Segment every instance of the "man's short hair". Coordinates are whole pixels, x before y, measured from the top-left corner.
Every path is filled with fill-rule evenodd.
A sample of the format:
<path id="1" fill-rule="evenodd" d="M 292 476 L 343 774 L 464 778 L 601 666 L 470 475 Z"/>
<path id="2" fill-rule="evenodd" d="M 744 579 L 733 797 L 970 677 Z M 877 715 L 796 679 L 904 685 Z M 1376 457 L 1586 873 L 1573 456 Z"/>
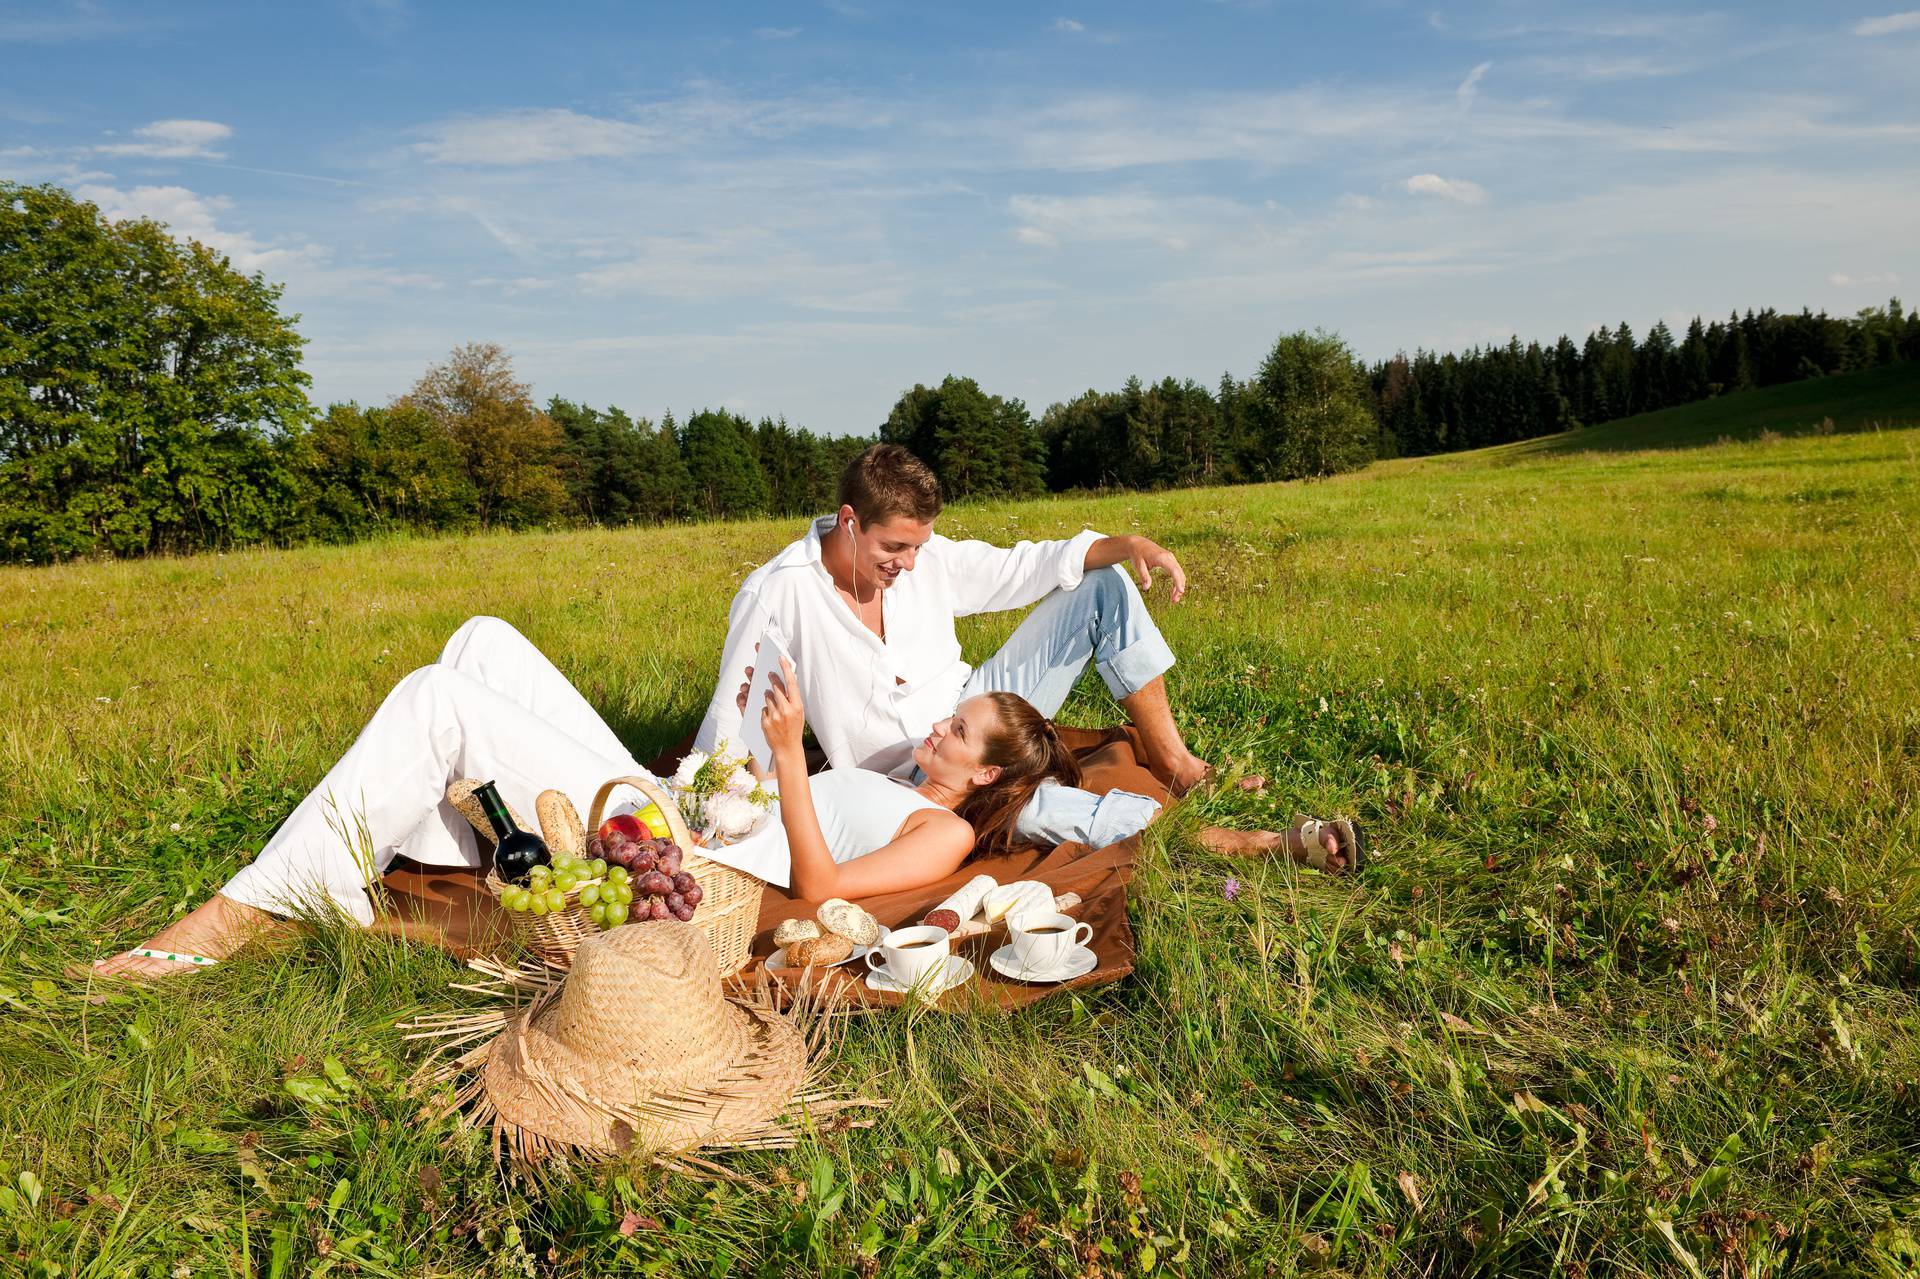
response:
<path id="1" fill-rule="evenodd" d="M 853 458 L 843 470 L 838 491 L 840 504 L 851 507 L 864 526 L 879 523 L 903 515 L 920 522 L 931 522 L 943 507 L 938 481 L 931 469 L 901 445 L 881 442 L 867 448 Z"/>

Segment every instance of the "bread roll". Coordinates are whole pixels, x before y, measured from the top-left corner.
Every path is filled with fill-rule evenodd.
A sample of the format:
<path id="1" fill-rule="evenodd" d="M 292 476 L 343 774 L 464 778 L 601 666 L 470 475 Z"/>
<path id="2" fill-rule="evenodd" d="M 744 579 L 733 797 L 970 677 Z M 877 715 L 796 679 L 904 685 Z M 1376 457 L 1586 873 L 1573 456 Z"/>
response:
<path id="1" fill-rule="evenodd" d="M 778 925 L 773 935 L 773 939 L 777 947 L 791 947 L 795 942 L 817 940 L 822 935 L 821 928 L 811 919 L 789 919 Z"/>
<path id="2" fill-rule="evenodd" d="M 492 849 L 494 842 L 491 825 L 474 793 L 483 783 L 473 778 L 460 778 L 449 784 L 445 792 L 445 799 L 469 822 L 480 838 L 483 848 Z M 506 807 L 516 826 L 523 830 L 533 829 L 509 802 Z"/>
<path id="3" fill-rule="evenodd" d="M 580 816 L 568 796 L 554 788 L 540 792 L 536 800 L 536 815 L 541 833 L 551 852 L 556 855 L 563 853 L 576 858 L 585 857 L 586 836 Z"/>
<path id="4" fill-rule="evenodd" d="M 983 904 L 988 924 L 998 923 L 1010 915 L 1030 910 L 1052 910 L 1055 897 L 1051 888 L 1039 881 L 1017 881 L 996 888 L 986 894 Z"/>
<path id="5" fill-rule="evenodd" d="M 879 940 L 880 930 L 877 920 L 864 909 L 846 900 L 835 898 L 823 902 L 817 913 L 819 923 L 826 931 L 846 938 L 858 945 L 870 946 Z"/>
<path id="6" fill-rule="evenodd" d="M 837 963 L 850 957 L 854 948 L 854 943 L 845 937 L 829 933 L 815 938 L 797 940 L 787 947 L 787 966 L 792 967 L 824 966 Z"/>

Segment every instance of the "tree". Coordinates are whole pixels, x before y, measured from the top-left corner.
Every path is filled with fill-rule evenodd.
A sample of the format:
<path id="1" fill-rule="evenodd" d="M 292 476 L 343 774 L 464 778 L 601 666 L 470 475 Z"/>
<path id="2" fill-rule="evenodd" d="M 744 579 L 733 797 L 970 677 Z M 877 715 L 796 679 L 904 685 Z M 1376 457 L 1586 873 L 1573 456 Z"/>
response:
<path id="1" fill-rule="evenodd" d="M 584 522 L 618 526 L 641 522 L 655 523 L 684 516 L 690 509 L 690 481 L 675 438 L 670 430 L 657 429 L 644 418 L 636 421 L 614 406 L 602 412 L 555 396 L 549 401 L 545 413 L 559 426 L 564 443 L 557 469 L 576 518 Z"/>
<path id="2" fill-rule="evenodd" d="M 1256 383 L 1262 392 L 1269 474 L 1277 479 L 1325 475 L 1358 468 L 1374 458 L 1377 424 L 1367 404 L 1365 380 L 1344 342 L 1336 335 L 1318 329 L 1313 333 L 1298 331 L 1279 337 L 1260 369 Z"/>
<path id="3" fill-rule="evenodd" d="M 475 342 L 455 348 L 445 363 L 431 367 L 395 405 L 423 410 L 454 445 L 475 492 L 475 515 L 481 526 L 522 527 L 544 523 L 565 514 L 568 496 L 556 466 L 563 441 L 559 426 L 533 404 L 528 386 L 514 377 L 510 357 L 498 344 Z"/>
<path id="4" fill-rule="evenodd" d="M 754 429 L 744 418 L 722 410 L 704 410 L 689 417 L 678 439 L 689 476 L 695 514 L 710 518 L 738 517 L 766 512 L 771 489 L 758 457 Z"/>
<path id="5" fill-rule="evenodd" d="M 300 536 L 300 483 L 295 464 L 299 436 L 311 414 L 294 318 L 279 314 L 280 287 L 233 269 L 228 259 L 196 241 L 178 242 L 153 220 L 108 222 L 95 207 L 55 187 L 0 182 L 0 559 L 39 560 L 85 554 L 186 550 Z"/>
<path id="6" fill-rule="evenodd" d="M 986 394 L 974 379 L 950 375 L 935 389 L 918 383 L 900 397 L 880 431 L 882 441 L 900 443 L 934 470 L 948 499 L 996 495 L 1018 496 L 1043 491 L 1047 449 L 1023 401 Z"/>
<path id="7" fill-rule="evenodd" d="M 314 537 L 343 542 L 392 526 L 437 530 L 464 528 L 474 523 L 477 503 L 473 486 L 451 441 L 427 413 L 413 406 L 363 409 L 353 403 L 333 405 L 307 435 L 302 456 L 312 510 L 310 525 Z"/>

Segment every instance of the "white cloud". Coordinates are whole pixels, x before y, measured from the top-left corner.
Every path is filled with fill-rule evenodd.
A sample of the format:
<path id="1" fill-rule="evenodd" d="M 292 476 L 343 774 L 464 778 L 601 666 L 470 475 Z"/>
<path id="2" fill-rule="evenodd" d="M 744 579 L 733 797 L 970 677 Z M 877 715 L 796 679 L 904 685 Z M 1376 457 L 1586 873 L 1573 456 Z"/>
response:
<path id="1" fill-rule="evenodd" d="M 1413 194 L 1433 195 L 1467 205 L 1476 205 L 1484 202 L 1486 198 L 1485 190 L 1474 182 L 1463 179 L 1449 179 L 1433 173 L 1423 173 L 1407 178 L 1403 184 L 1405 190 Z"/>
<path id="2" fill-rule="evenodd" d="M 1342 194 L 1336 203 L 1339 208 L 1346 211 L 1361 212 L 1367 211 L 1376 207 L 1379 202 L 1372 197 L 1355 193 Z"/>
<path id="3" fill-rule="evenodd" d="M 427 140 L 414 144 L 412 151 L 432 163 L 501 166 L 549 163 L 630 155 L 660 140 L 654 130 L 629 122 L 585 115 L 563 108 L 528 108 L 485 116 L 450 120 L 427 127 Z"/>
<path id="4" fill-rule="evenodd" d="M 1920 30 L 1920 10 L 1911 10 L 1860 20 L 1851 29 L 1853 34 L 1861 36 L 1878 36 Z"/>
<path id="5" fill-rule="evenodd" d="M 753 34 L 760 39 L 771 40 L 790 40 L 801 34 L 803 27 L 775 27 L 767 26 L 755 28 Z"/>
<path id="6" fill-rule="evenodd" d="M 1063 16 L 1056 19 L 1048 29 L 1053 32 L 1072 34 L 1083 33 L 1086 28 L 1082 22 Z"/>
<path id="7" fill-rule="evenodd" d="M 97 154 L 160 159 L 223 159 L 225 154 L 218 146 L 234 133 L 230 126 L 212 121 L 183 119 L 158 120 L 132 131 L 135 142 L 97 145 L 91 149 Z"/>
<path id="8" fill-rule="evenodd" d="M 148 218 L 164 224 L 174 236 L 196 240 L 227 256 L 235 268 L 246 273 L 263 270 L 275 279 L 284 278 L 290 269 L 315 267 L 326 257 L 325 249 L 315 244 L 288 247 L 272 246 L 245 232 L 220 226 L 220 218 L 232 208 L 232 202 L 223 196 L 203 196 L 182 186 L 137 186 L 129 191 L 105 185 L 84 185 L 75 189 L 76 197 L 96 204 L 104 217 L 115 221 Z"/>
<path id="9" fill-rule="evenodd" d="M 593 295 L 654 297 L 686 302 L 745 296 L 813 310 L 844 311 L 888 311 L 905 304 L 904 286 L 898 272 L 885 260 L 862 258 L 853 249 L 831 254 L 784 232 L 747 226 L 695 231 L 674 235 L 642 235 L 622 241 L 622 257 L 576 275 L 576 286 Z"/>
<path id="10" fill-rule="evenodd" d="M 1477 95 L 1479 84 L 1493 64 L 1489 61 L 1477 64 L 1456 88 L 1456 99 L 1462 110 L 1471 108 Z"/>
<path id="11" fill-rule="evenodd" d="M 1873 287 L 1898 284 L 1899 277 L 1896 273 L 1873 274 L 1861 276 L 1854 276 L 1842 273 L 1833 273 L 1827 278 L 1830 284 L 1837 287 Z"/>
<path id="12" fill-rule="evenodd" d="M 1067 197 L 1014 195 L 1008 206 L 1021 224 L 1015 235 L 1025 244 L 1048 246 L 1063 242 L 1150 245 L 1182 253 L 1198 241 L 1211 241 L 1226 233 L 1256 237 L 1262 232 L 1258 215 L 1241 203 L 1219 197 L 1165 196 L 1147 190 Z"/>
<path id="13" fill-rule="evenodd" d="M 809 93 L 786 98 L 748 98 L 711 84 L 697 82 L 677 98 L 639 103 L 623 117 L 584 114 L 568 108 L 520 108 L 429 123 L 418 130 L 423 139 L 409 147 L 410 153 L 434 164 L 486 167 L 503 167 L 625 157 L 645 152 L 691 149 L 727 138 L 777 138 L 816 128 L 871 129 L 890 123 L 890 115 L 844 93 Z"/>

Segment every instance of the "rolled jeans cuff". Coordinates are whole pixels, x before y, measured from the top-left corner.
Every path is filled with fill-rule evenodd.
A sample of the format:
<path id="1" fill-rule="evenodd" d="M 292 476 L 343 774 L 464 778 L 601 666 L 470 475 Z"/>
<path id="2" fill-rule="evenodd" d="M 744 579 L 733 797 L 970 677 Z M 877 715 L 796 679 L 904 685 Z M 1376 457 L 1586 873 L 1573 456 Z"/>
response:
<path id="1" fill-rule="evenodd" d="M 1101 848 L 1141 832 L 1160 811 L 1160 803 L 1148 797 L 1118 789 L 1098 794 L 1049 780 L 1039 787 L 1018 816 L 1015 832 L 1022 838 L 1048 846 L 1069 842 L 1081 842 L 1092 848 Z"/>
<path id="2" fill-rule="evenodd" d="M 1157 627 L 1147 626 L 1133 642 L 1117 653 L 1096 662 L 1096 667 L 1112 696 L 1117 700 L 1138 692 L 1154 679 L 1162 675 L 1175 664 L 1174 654 Z"/>

